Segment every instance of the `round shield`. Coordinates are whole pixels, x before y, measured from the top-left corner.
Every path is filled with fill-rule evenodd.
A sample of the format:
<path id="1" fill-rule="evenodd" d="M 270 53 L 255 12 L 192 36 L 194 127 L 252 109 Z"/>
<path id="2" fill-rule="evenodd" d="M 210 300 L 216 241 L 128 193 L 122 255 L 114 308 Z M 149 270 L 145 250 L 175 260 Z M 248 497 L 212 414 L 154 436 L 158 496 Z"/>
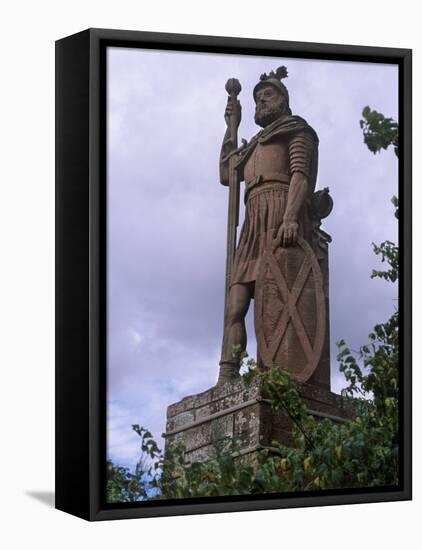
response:
<path id="1" fill-rule="evenodd" d="M 260 358 L 265 368 L 286 368 L 296 381 L 305 382 L 311 377 L 319 363 L 324 345 L 326 326 L 326 309 L 322 273 L 317 259 L 311 247 L 302 237 L 298 237 L 296 245 L 285 248 L 279 246 L 275 251 L 267 250 L 262 257 L 255 287 L 255 303 L 254 307 L 255 329 Z"/>

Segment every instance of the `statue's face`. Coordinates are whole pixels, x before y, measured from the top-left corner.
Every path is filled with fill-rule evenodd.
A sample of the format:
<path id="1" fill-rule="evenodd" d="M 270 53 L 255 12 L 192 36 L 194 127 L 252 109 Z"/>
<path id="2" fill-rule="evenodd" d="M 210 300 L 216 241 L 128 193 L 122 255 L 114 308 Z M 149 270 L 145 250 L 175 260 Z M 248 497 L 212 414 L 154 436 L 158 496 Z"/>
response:
<path id="1" fill-rule="evenodd" d="M 255 95 L 256 104 L 255 115 L 255 123 L 262 127 L 265 127 L 284 114 L 286 107 L 286 102 L 284 97 L 273 85 L 265 85 L 258 90 Z"/>

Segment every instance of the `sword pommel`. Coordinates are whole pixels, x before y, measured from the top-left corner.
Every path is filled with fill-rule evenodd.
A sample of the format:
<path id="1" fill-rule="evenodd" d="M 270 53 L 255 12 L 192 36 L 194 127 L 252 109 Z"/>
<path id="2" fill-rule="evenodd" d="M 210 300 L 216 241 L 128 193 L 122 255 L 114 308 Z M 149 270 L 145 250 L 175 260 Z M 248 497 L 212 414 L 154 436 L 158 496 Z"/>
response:
<path id="1" fill-rule="evenodd" d="M 229 78 L 226 83 L 225 88 L 228 94 L 234 96 L 238 96 L 242 88 L 240 83 L 238 79 L 234 78 Z"/>

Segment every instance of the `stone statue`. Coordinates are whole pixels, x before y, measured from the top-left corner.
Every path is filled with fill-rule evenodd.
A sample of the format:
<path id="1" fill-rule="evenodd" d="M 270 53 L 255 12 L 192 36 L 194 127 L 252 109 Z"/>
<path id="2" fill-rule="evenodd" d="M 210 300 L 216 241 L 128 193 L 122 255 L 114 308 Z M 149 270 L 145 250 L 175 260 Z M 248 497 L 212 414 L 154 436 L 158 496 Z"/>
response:
<path id="1" fill-rule="evenodd" d="M 224 331 L 218 385 L 235 380 L 239 375 L 239 352 L 246 349 L 245 317 L 253 297 L 255 311 L 254 315 L 258 349 L 258 367 L 263 368 L 287 368 L 299 382 L 309 382 L 329 388 L 328 287 L 328 243 L 331 239 L 320 227 L 322 218 L 326 217 L 332 209 L 332 200 L 327 189 L 315 192 L 318 160 L 318 135 L 303 118 L 292 114 L 289 104 L 289 93 L 282 80 L 287 77 L 287 68 L 279 67 L 276 71 L 261 75 L 260 80 L 253 90 L 253 96 L 256 104 L 255 123 L 263 128 L 248 142 L 244 141 L 239 148 L 237 142 L 237 131 L 241 121 L 241 105 L 237 98 L 242 86 L 236 79 L 230 79 L 225 87 L 229 94 L 225 115 L 227 127 L 222 146 L 220 161 L 220 183 L 230 187 L 225 312 Z M 241 181 L 245 182 L 245 217 L 238 244 L 236 248 L 236 229 L 238 217 L 239 185 Z"/>
<path id="2" fill-rule="evenodd" d="M 321 229 L 321 220 L 331 213 L 333 203 L 327 188 L 315 192 L 318 157 L 318 135 L 304 119 L 291 114 L 288 91 L 282 81 L 288 74 L 284 66 L 269 74 L 263 74 L 252 92 L 256 104 L 255 121 L 263 129 L 247 143 L 245 139 L 239 148 L 237 134 L 241 118 L 241 107 L 237 98 L 242 89 L 239 81 L 231 77 L 225 86 L 229 96 L 225 114 L 227 128 L 222 146 L 220 162 L 220 179 L 222 184 L 229 187 L 224 329 L 219 377 L 216 385 L 201 393 L 187 397 L 167 407 L 166 450 L 180 442 L 186 447 L 185 460 L 189 462 L 205 462 L 215 454 L 215 439 L 236 437 L 239 444 L 238 461 L 253 465 L 261 461 L 260 450 L 265 449 L 272 454 L 274 441 L 290 447 L 292 422 L 285 410 L 273 411 L 257 380 L 246 386 L 239 377 L 240 352 L 246 349 L 245 317 L 253 298 L 258 369 L 287 369 L 295 381 L 309 414 L 316 419 L 327 418 L 342 422 L 354 417 L 355 412 L 330 390 L 328 245 L 332 238 Z M 238 243 L 236 238 L 239 214 L 240 184 L 245 181 L 245 216 Z"/>

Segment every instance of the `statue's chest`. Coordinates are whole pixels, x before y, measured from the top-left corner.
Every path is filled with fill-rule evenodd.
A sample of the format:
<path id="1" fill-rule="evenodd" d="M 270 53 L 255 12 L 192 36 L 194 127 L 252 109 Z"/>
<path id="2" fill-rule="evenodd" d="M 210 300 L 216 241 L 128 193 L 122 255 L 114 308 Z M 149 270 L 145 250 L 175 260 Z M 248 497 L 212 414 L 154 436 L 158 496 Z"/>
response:
<path id="1" fill-rule="evenodd" d="M 279 173 L 289 175 L 289 163 L 288 146 L 285 140 L 280 139 L 276 139 L 263 144 L 259 142 L 245 164 L 244 173 L 244 178 L 246 182 L 250 181 L 257 176 L 267 176 L 271 173 Z"/>

